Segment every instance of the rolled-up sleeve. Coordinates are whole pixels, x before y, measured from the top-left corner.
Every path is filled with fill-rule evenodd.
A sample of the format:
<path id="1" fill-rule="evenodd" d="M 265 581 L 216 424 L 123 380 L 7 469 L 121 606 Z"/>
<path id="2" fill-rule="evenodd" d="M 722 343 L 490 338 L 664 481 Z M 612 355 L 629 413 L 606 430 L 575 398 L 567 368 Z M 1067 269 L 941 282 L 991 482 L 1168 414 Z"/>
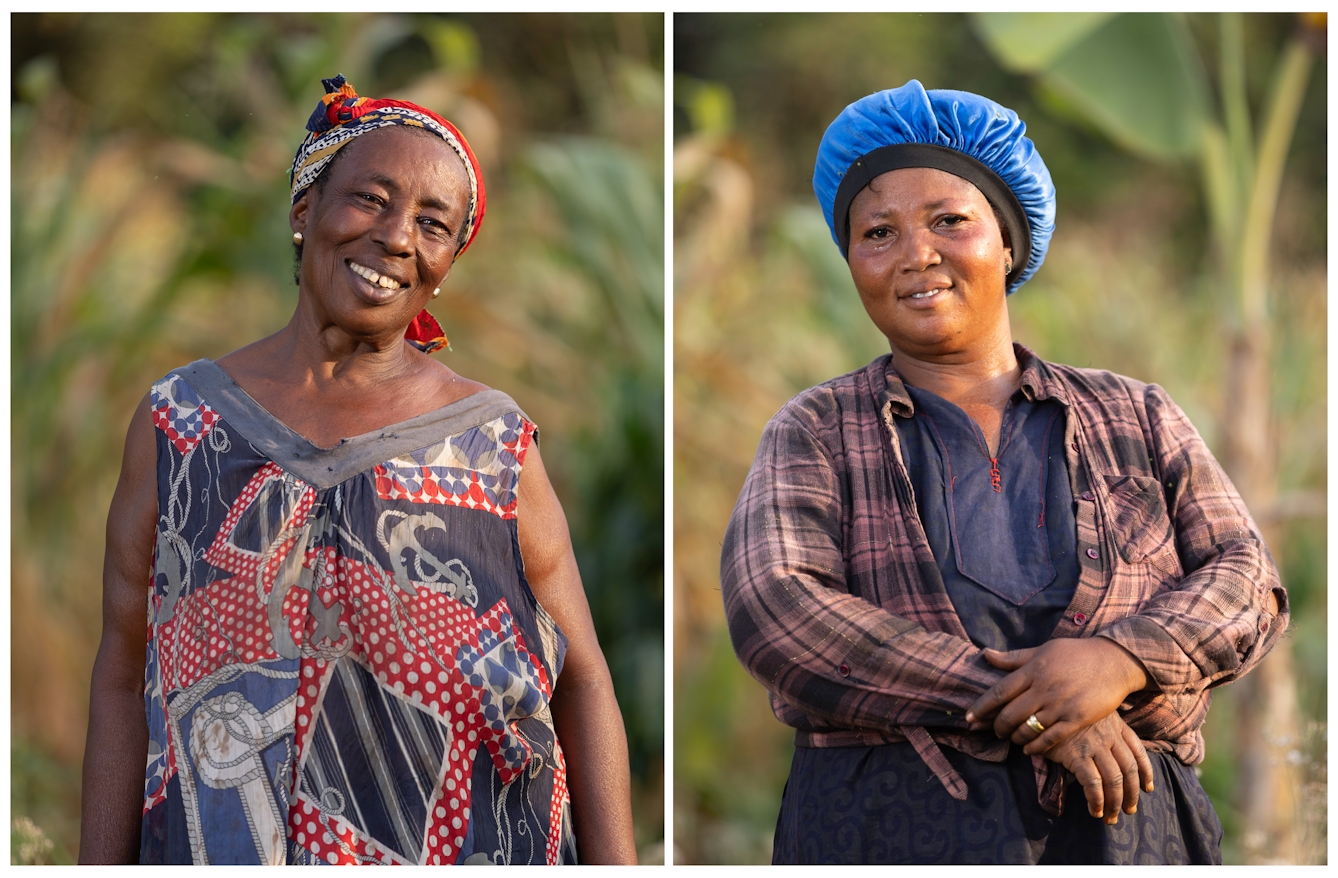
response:
<path id="1" fill-rule="evenodd" d="M 1138 657 L 1162 692 L 1187 694 L 1232 681 L 1251 670 L 1278 640 L 1289 622 L 1287 599 L 1275 565 L 1259 531 L 1235 489 L 1189 420 L 1161 387 L 1148 384 L 1145 399 L 1149 427 L 1184 576 L 1178 583 L 1151 596 L 1134 614 L 1100 631 Z M 1268 595 L 1276 597 L 1278 614 L 1270 613 Z"/>
<path id="2" fill-rule="evenodd" d="M 724 538 L 721 579 L 728 626 L 735 651 L 747 670 L 779 699 L 810 716 L 842 728 L 884 731 L 903 725 L 965 726 L 964 710 L 1003 674 L 985 663 L 978 648 L 965 639 L 930 631 L 848 592 L 842 546 L 843 482 L 827 448 L 787 407 L 768 424 Z"/>

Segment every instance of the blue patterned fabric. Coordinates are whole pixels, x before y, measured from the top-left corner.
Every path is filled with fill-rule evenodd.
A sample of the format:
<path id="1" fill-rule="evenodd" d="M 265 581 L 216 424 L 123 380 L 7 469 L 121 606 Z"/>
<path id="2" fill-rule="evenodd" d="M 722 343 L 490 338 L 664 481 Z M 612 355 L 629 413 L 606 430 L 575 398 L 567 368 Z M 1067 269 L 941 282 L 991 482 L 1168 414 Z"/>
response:
<path id="1" fill-rule="evenodd" d="M 1031 759 L 1014 746 L 1003 763 L 989 763 L 952 750 L 945 755 L 966 781 L 970 796 L 962 802 L 951 797 L 908 742 L 865 747 L 829 748 L 797 747 L 775 832 L 773 863 L 789 864 L 1220 864 L 1222 827 L 1193 770 L 1168 753 L 1149 752 L 1154 771 L 1154 793 L 1141 793 L 1135 815 L 1121 814 L 1114 827 L 1088 815 L 1081 787 L 1071 777 L 1064 791 L 1064 813 L 1054 818 L 1038 805 Z"/>
<path id="2" fill-rule="evenodd" d="M 158 528 L 149 599 L 145 702 L 150 734 L 139 861 L 163 864 L 554 864 L 576 860 L 564 759 L 548 708 L 567 640 L 527 585 L 517 536 L 518 480 L 536 429 L 504 394 L 488 390 L 409 421 L 323 449 L 310 444 L 257 405 L 217 365 L 202 361 L 167 375 L 150 392 L 157 442 Z"/>

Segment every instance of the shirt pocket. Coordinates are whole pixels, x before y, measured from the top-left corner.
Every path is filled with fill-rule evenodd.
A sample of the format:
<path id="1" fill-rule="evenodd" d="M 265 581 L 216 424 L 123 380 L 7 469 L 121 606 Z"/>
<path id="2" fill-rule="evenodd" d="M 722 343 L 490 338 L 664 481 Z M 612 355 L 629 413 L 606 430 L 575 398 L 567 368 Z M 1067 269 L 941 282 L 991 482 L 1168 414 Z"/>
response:
<path id="1" fill-rule="evenodd" d="M 1109 500 L 1111 538 L 1123 561 L 1130 564 L 1151 563 L 1178 578 L 1182 573 L 1176 548 L 1175 536 L 1159 481 L 1152 477 L 1128 475 L 1103 475 L 1103 480 Z"/>

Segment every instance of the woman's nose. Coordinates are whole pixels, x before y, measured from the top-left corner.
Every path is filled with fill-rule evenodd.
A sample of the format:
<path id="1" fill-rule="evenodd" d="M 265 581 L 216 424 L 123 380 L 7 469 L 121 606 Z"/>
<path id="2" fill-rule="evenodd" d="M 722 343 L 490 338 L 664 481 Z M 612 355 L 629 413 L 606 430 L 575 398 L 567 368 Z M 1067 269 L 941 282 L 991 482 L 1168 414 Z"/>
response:
<path id="1" fill-rule="evenodd" d="M 905 271 L 922 271 L 942 261 L 934 241 L 932 233 L 929 229 L 914 230 L 902 237 L 903 252 L 901 261 Z"/>
<path id="2" fill-rule="evenodd" d="M 398 256 L 406 256 L 412 253 L 414 245 L 413 222 L 407 211 L 386 210 L 374 230 L 373 239 L 387 250 L 388 254 Z"/>

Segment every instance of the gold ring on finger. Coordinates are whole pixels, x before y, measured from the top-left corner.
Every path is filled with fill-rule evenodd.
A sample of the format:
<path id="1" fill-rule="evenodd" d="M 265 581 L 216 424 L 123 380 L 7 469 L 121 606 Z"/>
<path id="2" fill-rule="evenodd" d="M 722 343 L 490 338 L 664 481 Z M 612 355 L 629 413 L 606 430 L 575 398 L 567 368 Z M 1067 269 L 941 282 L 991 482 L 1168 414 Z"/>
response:
<path id="1" fill-rule="evenodd" d="M 1040 723 L 1035 714 L 1031 714 L 1025 722 L 1025 725 L 1031 729 L 1039 735 L 1045 731 L 1045 727 Z"/>

